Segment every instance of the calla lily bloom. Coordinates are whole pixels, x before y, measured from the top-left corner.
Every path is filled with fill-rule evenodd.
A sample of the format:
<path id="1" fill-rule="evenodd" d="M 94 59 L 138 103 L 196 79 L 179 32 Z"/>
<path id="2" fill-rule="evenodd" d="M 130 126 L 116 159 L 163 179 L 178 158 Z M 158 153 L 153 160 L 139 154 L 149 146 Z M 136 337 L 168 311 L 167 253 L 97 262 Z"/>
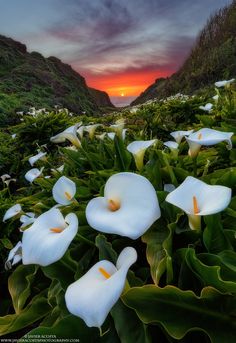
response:
<path id="1" fill-rule="evenodd" d="M 220 81 L 216 82 L 215 81 L 215 86 L 219 88 L 219 87 L 223 87 L 229 85 L 234 82 L 235 79 L 233 78 L 234 79 Z"/>
<path id="2" fill-rule="evenodd" d="M 99 135 L 96 135 L 96 139 L 97 138 L 101 140 L 104 140 L 105 136 L 106 138 L 107 133 L 105 132 Z"/>
<path id="3" fill-rule="evenodd" d="M 189 155 L 192 157 L 196 157 L 198 154 L 202 145 L 209 146 L 217 144 L 221 142 L 225 141 L 228 143 L 227 148 L 230 149 L 232 148 L 232 144 L 231 139 L 233 132 L 224 132 L 216 130 L 205 128 L 203 128 L 198 131 L 193 133 L 188 137 L 186 137 L 186 139 L 189 145 Z"/>
<path id="4" fill-rule="evenodd" d="M 23 264 L 38 264 L 42 266 L 47 266 L 59 260 L 65 253 L 78 230 L 78 217 L 73 213 L 68 214 L 65 218 L 57 208 L 53 208 L 39 216 L 29 228 L 23 232 L 22 243 L 22 260 Z"/>
<path id="5" fill-rule="evenodd" d="M 4 215 L 3 220 L 4 223 L 6 220 L 11 218 L 19 214 L 22 210 L 21 205 L 19 204 L 17 204 L 8 209 Z"/>
<path id="6" fill-rule="evenodd" d="M 39 152 L 38 154 L 33 156 L 28 159 L 30 160 L 28 160 L 31 166 L 33 166 L 35 162 L 39 160 L 39 159 L 43 159 L 43 157 L 48 153 L 44 152 Z"/>
<path id="7" fill-rule="evenodd" d="M 41 175 L 44 168 L 43 166 L 40 170 L 38 168 L 34 168 L 28 171 L 25 175 L 26 180 L 30 182 L 31 183 L 37 178 Z"/>
<path id="8" fill-rule="evenodd" d="M 172 184 L 164 184 L 164 191 L 168 192 L 169 193 L 176 189 L 176 187 Z"/>
<path id="9" fill-rule="evenodd" d="M 157 140 L 158 139 L 152 139 L 154 140 L 142 141 L 135 141 L 131 143 L 127 146 L 127 150 L 132 153 L 135 160 L 136 166 L 138 170 L 141 170 L 143 167 L 143 162 L 144 156 L 146 149 L 153 145 Z"/>
<path id="10" fill-rule="evenodd" d="M 25 214 L 21 215 L 20 220 L 20 221 L 22 224 L 20 228 L 20 229 L 24 228 L 29 225 L 33 223 L 34 222 L 36 218 L 35 217 L 35 213 L 31 212 L 26 212 Z"/>
<path id="11" fill-rule="evenodd" d="M 64 176 L 61 176 L 54 185 L 52 191 L 54 200 L 59 204 L 63 205 L 67 205 L 71 204 L 72 201 L 76 192 L 76 186 L 74 182 L 68 178 Z"/>
<path id="12" fill-rule="evenodd" d="M 189 221 L 189 225 L 191 229 L 199 229 L 201 222 L 201 216 L 214 214 L 219 212 L 225 209 L 229 205 L 231 198 L 231 194 L 232 192 L 230 188 L 224 186 L 214 185 L 209 185 L 193 177 L 189 176 L 185 180 L 182 184 L 173 191 L 166 196 L 166 201 L 178 207 L 184 211 L 188 215 Z"/>
<path id="13" fill-rule="evenodd" d="M 216 101 L 214 102 L 218 102 L 219 96 L 217 93 L 216 95 L 212 97 L 213 99 L 214 100 Z"/>
<path id="14" fill-rule="evenodd" d="M 78 135 L 79 134 L 81 140 L 83 138 L 83 134 L 85 126 L 84 128 L 84 126 L 80 126 L 77 130 Z"/>
<path id="15" fill-rule="evenodd" d="M 204 111 L 209 112 L 212 110 L 213 104 L 212 103 L 208 103 L 204 106 L 199 106 L 199 110 L 200 109 Z"/>
<path id="16" fill-rule="evenodd" d="M 169 148 L 170 150 L 174 150 L 178 149 L 179 144 L 176 142 L 172 141 L 169 141 L 162 143 L 165 144 L 163 145 Z"/>
<path id="17" fill-rule="evenodd" d="M 134 173 L 122 172 L 111 176 L 106 183 L 104 191 L 104 197 L 98 197 L 91 200 L 86 207 L 86 217 L 90 226 L 99 231 L 107 233 L 117 234 L 128 237 L 132 239 L 136 239 L 142 235 L 161 215 L 157 196 L 154 188 L 147 178 Z"/>
<path id="18" fill-rule="evenodd" d="M 16 138 L 16 134 L 12 134 L 11 136 L 13 140 L 14 139 Z"/>
<path id="19" fill-rule="evenodd" d="M 1 178 L 3 182 L 4 183 L 8 186 L 7 187 L 9 186 L 10 182 L 16 182 L 16 179 L 14 178 L 10 178 L 12 177 L 8 174 L 3 174 L 1 177 Z"/>
<path id="20" fill-rule="evenodd" d="M 193 133 L 193 130 L 184 131 L 178 130 L 180 131 L 175 131 L 170 133 L 171 136 L 175 139 L 178 144 L 180 144 L 182 139 L 184 136 L 188 136 Z"/>
<path id="21" fill-rule="evenodd" d="M 16 264 L 21 261 L 22 257 L 22 245 L 21 241 L 19 241 L 14 248 L 10 250 L 7 260 L 5 263 L 5 269 L 8 270 L 12 268 L 12 266 Z"/>
<path id="22" fill-rule="evenodd" d="M 107 135 L 111 140 L 114 140 L 116 133 L 114 132 L 108 132 Z"/>
<path id="23" fill-rule="evenodd" d="M 103 126 L 100 124 L 92 124 L 94 125 L 89 125 L 84 127 L 84 130 L 88 132 L 89 134 L 89 138 L 92 139 L 94 138 L 95 133 L 96 129 L 100 126 Z"/>
<path id="24" fill-rule="evenodd" d="M 110 125 L 110 129 L 111 129 L 116 133 L 118 137 L 122 138 L 122 133 L 124 128 L 125 122 L 126 121 L 123 118 L 119 119 L 114 123 L 116 124 Z"/>
<path id="25" fill-rule="evenodd" d="M 77 129 L 81 124 L 82 123 L 78 123 L 68 128 L 62 132 L 50 138 L 50 141 L 54 143 L 62 143 L 66 141 L 66 139 L 70 141 L 73 145 L 79 148 L 80 146 L 81 148 L 81 143 L 78 138 L 77 135 Z"/>
<path id="26" fill-rule="evenodd" d="M 101 328 L 108 314 L 121 295 L 125 285 L 126 277 L 128 270 L 132 264 L 136 262 L 137 258 L 137 253 L 135 249 L 131 247 L 126 247 L 120 254 L 117 261 L 116 266 L 109 261 L 103 260 L 97 263 L 83 276 L 68 287 L 65 294 L 66 305 L 70 313 L 83 319 L 88 327 L 96 327 Z"/>

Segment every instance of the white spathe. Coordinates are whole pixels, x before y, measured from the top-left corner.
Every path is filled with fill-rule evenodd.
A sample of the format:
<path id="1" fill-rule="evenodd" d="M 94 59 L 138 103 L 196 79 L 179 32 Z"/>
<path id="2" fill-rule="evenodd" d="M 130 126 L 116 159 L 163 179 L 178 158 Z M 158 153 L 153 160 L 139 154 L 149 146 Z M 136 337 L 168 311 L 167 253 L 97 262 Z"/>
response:
<path id="1" fill-rule="evenodd" d="M 77 133 L 78 133 L 81 140 L 83 137 L 83 136 L 84 128 L 85 128 L 83 125 L 81 126 L 77 129 Z"/>
<path id="2" fill-rule="evenodd" d="M 96 139 L 97 138 L 103 141 L 105 138 L 107 134 L 106 132 L 103 133 L 99 135 L 96 135 Z"/>
<path id="3" fill-rule="evenodd" d="M 143 166 L 143 162 L 144 156 L 146 149 L 155 144 L 157 140 L 158 139 L 152 139 L 154 140 L 140 141 L 134 141 L 130 143 L 127 147 L 127 150 L 132 153 L 135 160 L 136 165 L 138 170 L 141 170 Z"/>
<path id="4" fill-rule="evenodd" d="M 72 201 L 76 192 L 76 186 L 74 182 L 68 178 L 64 176 L 61 176 L 54 185 L 52 191 L 53 197 L 55 201 L 59 204 L 63 205 L 67 205 L 71 204 Z"/>
<path id="5" fill-rule="evenodd" d="M 30 182 L 31 183 L 37 178 L 41 175 L 44 168 L 43 166 L 40 170 L 37 168 L 33 168 L 28 171 L 25 175 L 26 180 Z"/>
<path id="6" fill-rule="evenodd" d="M 14 205 L 8 209 L 4 215 L 3 219 L 3 223 L 4 222 L 9 219 L 19 214 L 22 210 L 21 205 L 19 204 L 15 204 L 17 205 Z"/>
<path id="7" fill-rule="evenodd" d="M 212 103 L 208 103 L 204 106 L 199 106 L 199 110 L 200 109 L 204 111 L 209 112 L 212 110 L 213 104 Z"/>
<path id="8" fill-rule="evenodd" d="M 33 156 L 28 159 L 29 162 L 31 166 L 33 166 L 35 162 L 36 162 L 44 157 L 47 153 L 45 152 L 39 152 L 38 154 Z"/>
<path id="9" fill-rule="evenodd" d="M 33 223 L 34 222 L 36 218 L 35 217 L 35 213 L 31 212 L 26 212 L 25 214 L 21 215 L 20 220 L 20 221 L 22 224 L 20 227 L 20 229 L 24 228 L 29 225 Z"/>
<path id="10" fill-rule="evenodd" d="M 86 208 L 86 217 L 90 226 L 99 231 L 128 237 L 132 239 L 136 239 L 149 229 L 149 228 L 161 215 L 157 196 L 154 188 L 148 179 L 138 174 L 127 172 L 123 172 L 111 176 L 106 183 L 104 191 L 104 197 L 98 197 L 90 200 Z"/>
<path id="11" fill-rule="evenodd" d="M 14 248 L 10 250 L 8 257 L 5 263 L 5 269 L 8 270 L 12 268 L 12 266 L 16 264 L 21 261 L 22 257 L 22 245 L 21 241 L 19 241 Z"/>
<path id="12" fill-rule="evenodd" d="M 65 219 L 58 208 L 53 208 L 39 216 L 29 228 L 23 232 L 22 243 L 22 260 L 23 264 L 37 264 L 43 266 L 49 265 L 59 260 L 65 253 L 78 230 L 78 217 L 73 213 L 68 214 Z"/>
<path id="13" fill-rule="evenodd" d="M 164 145 L 165 146 L 172 150 L 174 150 L 178 149 L 179 144 L 176 142 L 172 141 L 168 141 L 163 143 Z"/>
<path id="14" fill-rule="evenodd" d="M 114 140 L 116 133 L 114 132 L 108 132 L 107 135 L 111 140 Z"/>
<path id="15" fill-rule="evenodd" d="M 184 131 L 178 130 L 180 131 L 175 131 L 170 133 L 171 136 L 175 139 L 178 144 L 180 144 L 181 141 L 184 136 L 188 136 L 193 133 L 193 130 Z"/>
<path id="16" fill-rule="evenodd" d="M 219 81 L 215 82 L 215 86 L 219 88 L 219 87 L 223 87 L 230 84 L 234 82 L 235 79 L 233 78 L 229 80 L 227 80 Z"/>
<path id="17" fill-rule="evenodd" d="M 209 185 L 200 180 L 190 176 L 188 176 L 180 186 L 166 196 L 166 201 L 178 207 L 184 211 L 189 217 L 190 222 L 189 223 L 191 228 L 195 229 L 193 222 L 197 223 L 197 217 L 214 214 L 219 212 L 225 209 L 229 205 L 231 198 L 231 189 L 227 187 L 218 185 Z"/>
<path id="18" fill-rule="evenodd" d="M 132 264 L 136 262 L 137 258 L 137 253 L 135 249 L 131 247 L 126 247 L 120 254 L 117 261 L 116 266 L 109 261 L 103 260 L 97 263 L 83 276 L 68 287 L 65 294 L 66 305 L 70 313 L 83 319 L 88 327 L 96 327 L 100 328 L 104 322 L 108 314 L 121 295 L 125 285 L 126 277 L 128 270 Z"/>
<path id="19" fill-rule="evenodd" d="M 116 133 L 118 137 L 122 138 L 123 128 L 124 130 L 125 120 L 122 118 L 118 119 L 115 123 L 116 124 L 110 125 L 110 129 L 111 129 Z"/>
<path id="20" fill-rule="evenodd" d="M 100 124 L 92 124 L 94 125 L 90 125 L 84 126 L 84 131 L 88 132 L 89 134 L 89 138 L 92 139 L 94 138 L 95 133 L 96 129 L 100 126 L 103 126 Z"/>
<path id="21" fill-rule="evenodd" d="M 81 143 L 78 138 L 77 135 L 77 129 L 81 124 L 82 123 L 78 123 L 72 126 L 71 126 L 62 132 L 50 138 L 50 141 L 54 143 L 62 143 L 66 141 L 66 139 L 70 141 L 73 145 L 79 148 L 80 146 L 81 148 Z"/>
<path id="22" fill-rule="evenodd" d="M 189 145 L 189 155 L 192 157 L 196 157 L 202 145 L 207 146 L 209 146 L 217 144 L 221 142 L 225 141 L 229 144 L 227 144 L 227 148 L 230 149 L 232 148 L 232 144 L 231 139 L 233 132 L 224 132 L 212 129 L 207 128 L 203 128 L 193 133 L 187 137 L 186 138 L 187 141 Z"/>
<path id="23" fill-rule="evenodd" d="M 169 193 L 176 189 L 176 187 L 172 184 L 164 184 L 164 191 L 168 192 Z"/>

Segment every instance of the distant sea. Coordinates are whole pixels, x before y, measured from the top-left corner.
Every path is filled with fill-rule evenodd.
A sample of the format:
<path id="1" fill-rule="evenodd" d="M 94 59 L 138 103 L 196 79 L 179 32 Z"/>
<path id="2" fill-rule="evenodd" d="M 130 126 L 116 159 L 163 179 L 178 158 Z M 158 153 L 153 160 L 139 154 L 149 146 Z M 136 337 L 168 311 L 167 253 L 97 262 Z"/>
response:
<path id="1" fill-rule="evenodd" d="M 110 96 L 111 102 L 117 107 L 121 107 L 129 105 L 136 97 L 137 96 L 122 96 L 124 97 L 118 96 Z"/>

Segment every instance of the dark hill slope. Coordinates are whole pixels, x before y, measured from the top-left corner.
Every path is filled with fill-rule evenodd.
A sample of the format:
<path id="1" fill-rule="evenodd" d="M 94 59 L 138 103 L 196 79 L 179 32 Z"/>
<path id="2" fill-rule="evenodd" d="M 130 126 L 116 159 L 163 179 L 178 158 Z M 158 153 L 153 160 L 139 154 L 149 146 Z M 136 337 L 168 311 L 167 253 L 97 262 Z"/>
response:
<path id="1" fill-rule="evenodd" d="M 68 65 L 62 62 L 55 57 L 44 58 L 42 55 L 36 52 L 28 53 L 25 45 L 6 37 L 0 35 L 0 112 L 8 112 L 6 103 L 10 101 L 11 105 L 11 110 L 20 110 L 28 108 L 29 106 L 42 107 L 52 107 L 57 104 L 77 113 L 84 111 L 89 114 L 95 114 L 99 113 L 99 109 L 86 84 L 85 79 Z"/>
<path id="2" fill-rule="evenodd" d="M 113 108 L 115 107 L 110 100 L 109 96 L 105 91 L 101 91 L 93 88 L 89 88 L 89 90 L 92 96 L 95 100 L 97 105 L 100 107 L 108 107 Z"/>
<path id="3" fill-rule="evenodd" d="M 197 39 L 196 43 L 189 56 L 179 71 L 163 81 L 158 80 L 141 94 L 138 98 L 133 101 L 131 105 L 135 105 L 156 97 L 161 98 L 175 94 L 179 92 L 189 94 L 193 93 L 200 88 L 208 86 L 219 80 L 235 77 L 236 73 L 236 0 L 234 0 L 230 5 L 222 9 L 209 19 L 206 25 L 199 35 Z"/>

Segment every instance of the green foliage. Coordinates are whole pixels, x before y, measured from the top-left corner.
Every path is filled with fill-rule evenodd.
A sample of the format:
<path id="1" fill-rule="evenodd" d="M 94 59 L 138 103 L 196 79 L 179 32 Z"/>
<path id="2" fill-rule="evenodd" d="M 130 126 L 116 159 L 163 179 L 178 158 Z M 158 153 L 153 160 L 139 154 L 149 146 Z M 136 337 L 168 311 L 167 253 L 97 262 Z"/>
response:
<path id="1" fill-rule="evenodd" d="M 163 142 L 170 139 L 170 130 L 198 129 L 208 124 L 217 129 L 235 132 L 235 122 L 231 115 L 235 110 L 235 94 L 231 88 L 219 91 L 220 98 L 210 114 L 203 114 L 199 106 L 210 100 L 200 96 L 188 99 L 184 102 L 180 99 L 173 99 L 140 107 L 136 113 L 123 112 L 126 120 L 127 136 L 124 142 L 119 136 L 112 140 L 107 137 L 102 140 L 95 137 L 91 141 L 86 131 L 81 141 L 82 147 L 75 150 L 68 149 L 69 141 L 58 145 L 50 142 L 50 137 L 81 120 L 86 124 L 92 122 L 102 124 L 97 133 L 112 131 L 109 126 L 121 117 L 121 113 L 113 113 L 103 118 L 71 117 L 66 112 L 42 114 L 35 117 L 25 116 L 22 122 L 1 132 L 0 139 L 2 173 L 11 173 L 18 179 L 14 186 L 2 184 L 0 192 L 0 213 L 1 219 L 7 209 L 17 203 L 21 204 L 23 212 L 32 211 L 38 216 L 53 207 L 55 203 L 52 194 L 52 187 L 61 175 L 65 175 L 76 183 L 75 200 L 70 205 L 59 208 L 64 215 L 73 212 L 78 216 L 79 230 L 64 256 L 58 261 L 48 266 L 23 265 L 13 266 L 13 270 L 4 272 L 4 263 L 10 250 L 21 238 L 19 218 L 20 214 L 4 222 L 1 228 L 0 251 L 2 259 L 1 293 L 4 299 L 0 311 L 0 336 L 14 335 L 21 341 L 32 335 L 54 335 L 58 338 L 76 338 L 83 342 L 121 342 L 126 343 L 141 342 L 186 342 L 223 343 L 234 342 L 236 333 L 235 310 L 236 278 L 236 195 L 235 137 L 232 138 L 233 150 L 227 150 L 225 142 L 209 147 L 202 147 L 196 160 L 189 157 L 187 142 L 183 139 L 176 152 L 164 147 Z M 105 183 L 110 176 L 123 171 L 139 173 L 152 182 L 157 194 L 161 210 L 161 217 L 137 240 L 113 234 L 99 233 L 88 225 L 85 214 L 86 206 L 92 198 L 103 195 Z M 83 321 L 68 312 L 65 302 L 65 291 L 70 284 L 84 275 L 97 261 L 105 259 L 115 263 L 120 252 L 127 246 L 135 247 L 139 258 L 128 272 L 126 284 L 120 299 L 111 310 L 102 328 L 102 336 L 97 328 L 88 328 Z M 167 193 L 164 189 L 164 184 L 171 183 L 177 187 L 190 174 L 212 185 L 222 185 L 232 188 L 232 201 L 222 213 L 203 217 L 200 231 L 190 230 L 186 213 L 165 201 Z M 158 138 L 157 144 L 146 150 L 143 169 L 138 172 L 132 155 L 126 149 L 128 143 L 134 140 Z M 38 148 L 47 152 L 47 161 L 37 160 L 35 167 L 44 167 L 43 174 L 30 185 L 23 177 L 30 166 L 27 159 L 36 153 Z M 64 163 L 63 172 L 54 170 Z M 11 133 L 16 133 L 16 138 L 12 140 Z M 46 174 L 51 178 L 45 179 Z"/>

